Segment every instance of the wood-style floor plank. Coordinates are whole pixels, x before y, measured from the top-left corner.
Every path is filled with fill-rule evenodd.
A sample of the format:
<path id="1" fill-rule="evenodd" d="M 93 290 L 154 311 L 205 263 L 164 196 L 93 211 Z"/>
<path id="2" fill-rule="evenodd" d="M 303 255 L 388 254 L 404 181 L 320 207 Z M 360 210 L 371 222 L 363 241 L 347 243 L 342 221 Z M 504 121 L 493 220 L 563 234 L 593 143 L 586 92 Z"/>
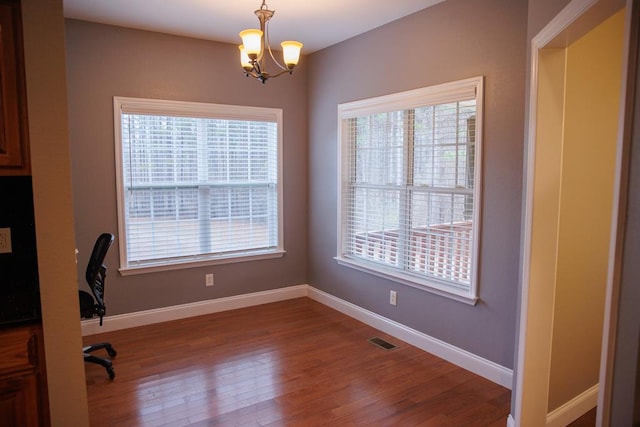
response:
<path id="1" fill-rule="evenodd" d="M 582 416 L 567 426 L 569 427 L 595 427 L 597 419 L 597 408 L 593 408 Z"/>
<path id="2" fill-rule="evenodd" d="M 385 334 L 307 298 L 292 300 L 85 337 L 85 343 L 110 341 L 119 353 L 114 360 L 115 380 L 109 381 L 104 369 L 98 365 L 86 364 L 86 369 L 91 425 L 96 427 L 131 426 L 392 426 L 477 426 L 504 425 L 509 411 L 510 391 L 487 380 Z M 376 335 L 396 345 L 395 350 L 384 350 L 367 342 Z"/>

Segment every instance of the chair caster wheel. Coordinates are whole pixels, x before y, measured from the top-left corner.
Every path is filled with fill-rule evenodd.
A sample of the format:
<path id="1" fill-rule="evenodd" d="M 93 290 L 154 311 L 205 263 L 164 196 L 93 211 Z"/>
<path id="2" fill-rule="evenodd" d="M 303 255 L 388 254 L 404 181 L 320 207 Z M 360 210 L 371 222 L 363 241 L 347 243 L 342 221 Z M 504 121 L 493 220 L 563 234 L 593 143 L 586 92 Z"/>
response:
<path id="1" fill-rule="evenodd" d="M 106 349 L 109 356 L 109 357 L 113 358 L 116 357 L 117 353 L 116 350 L 111 347 L 109 347 Z"/>
<path id="2" fill-rule="evenodd" d="M 115 370 L 114 372 L 113 368 L 108 368 L 106 369 L 110 380 L 113 380 L 115 377 Z"/>

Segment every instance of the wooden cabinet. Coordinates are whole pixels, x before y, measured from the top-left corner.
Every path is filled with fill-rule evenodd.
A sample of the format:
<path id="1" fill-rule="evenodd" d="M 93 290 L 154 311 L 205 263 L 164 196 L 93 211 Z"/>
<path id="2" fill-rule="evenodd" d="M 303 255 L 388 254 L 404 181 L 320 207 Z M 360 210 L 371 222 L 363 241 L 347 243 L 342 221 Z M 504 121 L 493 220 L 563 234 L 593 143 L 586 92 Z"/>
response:
<path id="1" fill-rule="evenodd" d="M 49 425 L 49 419 L 48 404 L 44 366 L 42 331 L 40 325 L 23 326 L 0 329 L 0 425 L 8 427 L 20 427 L 43 426 Z"/>
<path id="2" fill-rule="evenodd" d="M 0 175 L 29 175 L 31 171 L 28 138 L 28 133 L 25 80 L 23 53 L 20 1 L 0 0 Z"/>

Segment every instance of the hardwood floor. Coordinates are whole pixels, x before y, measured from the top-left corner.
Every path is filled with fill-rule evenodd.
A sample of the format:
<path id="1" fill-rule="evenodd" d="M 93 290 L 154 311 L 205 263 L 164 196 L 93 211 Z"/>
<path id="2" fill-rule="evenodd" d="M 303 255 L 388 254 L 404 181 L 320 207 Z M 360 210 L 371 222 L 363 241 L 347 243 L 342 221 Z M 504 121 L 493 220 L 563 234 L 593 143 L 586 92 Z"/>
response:
<path id="1" fill-rule="evenodd" d="M 311 426 L 328 425 L 351 426 L 504 426 L 509 412 L 510 391 L 485 379 L 382 333 L 366 325 L 307 298 L 287 301 L 85 337 L 86 344 L 109 340 L 119 352 L 113 363 L 117 376 L 111 383 L 102 367 L 86 363 L 91 426 Z M 367 341 L 376 335 L 396 345 L 397 349 L 385 350 Z"/>
<path id="2" fill-rule="evenodd" d="M 568 427 L 596 427 L 597 408 L 593 408 L 593 409 L 589 411 L 581 417 L 571 423 Z"/>

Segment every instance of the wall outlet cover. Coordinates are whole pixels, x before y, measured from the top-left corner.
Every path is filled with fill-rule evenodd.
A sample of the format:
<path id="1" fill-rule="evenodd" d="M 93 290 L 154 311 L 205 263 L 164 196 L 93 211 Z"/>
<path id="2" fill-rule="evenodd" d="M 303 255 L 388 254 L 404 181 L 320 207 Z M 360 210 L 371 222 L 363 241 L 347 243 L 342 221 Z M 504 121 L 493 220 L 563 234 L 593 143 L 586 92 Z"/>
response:
<path id="1" fill-rule="evenodd" d="M 208 287 L 214 286 L 214 278 L 213 274 L 206 274 L 205 277 L 205 286 Z"/>
<path id="2" fill-rule="evenodd" d="M 12 251 L 11 240 L 11 229 L 9 228 L 0 228 L 0 254 L 3 253 L 11 253 Z"/>

